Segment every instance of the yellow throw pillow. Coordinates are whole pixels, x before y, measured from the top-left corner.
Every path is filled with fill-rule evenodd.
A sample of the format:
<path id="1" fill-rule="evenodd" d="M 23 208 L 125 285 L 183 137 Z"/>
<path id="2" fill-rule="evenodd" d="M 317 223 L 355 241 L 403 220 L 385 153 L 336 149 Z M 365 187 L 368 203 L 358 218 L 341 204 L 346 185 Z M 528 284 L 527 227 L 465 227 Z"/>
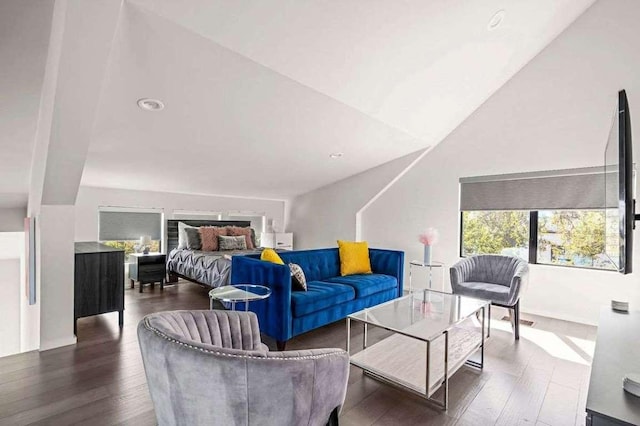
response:
<path id="1" fill-rule="evenodd" d="M 284 262 L 275 250 L 270 248 L 267 248 L 262 251 L 260 258 L 261 260 L 282 265 L 286 264 Z"/>
<path id="2" fill-rule="evenodd" d="M 353 242 L 338 240 L 340 263 L 340 271 L 342 276 L 358 274 L 371 274 L 372 272 L 369 255 L 368 242 Z"/>

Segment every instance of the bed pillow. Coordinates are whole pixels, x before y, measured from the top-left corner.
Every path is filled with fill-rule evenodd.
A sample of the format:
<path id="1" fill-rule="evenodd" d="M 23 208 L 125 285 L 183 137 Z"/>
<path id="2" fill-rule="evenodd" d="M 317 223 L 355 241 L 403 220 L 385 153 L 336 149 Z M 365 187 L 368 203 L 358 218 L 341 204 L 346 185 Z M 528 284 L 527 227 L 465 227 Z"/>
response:
<path id="1" fill-rule="evenodd" d="M 307 286 L 306 277 L 302 268 L 297 264 L 289 263 L 289 267 L 291 272 L 292 290 L 298 290 L 307 291 Z"/>
<path id="2" fill-rule="evenodd" d="M 186 237 L 186 248 L 189 250 L 201 250 L 202 246 L 201 241 L 199 229 L 194 227 L 188 227 L 184 229 Z"/>
<path id="3" fill-rule="evenodd" d="M 187 247 L 187 239 L 185 229 L 188 228 L 196 228 L 182 222 L 178 222 L 178 249 L 186 249 Z"/>
<path id="4" fill-rule="evenodd" d="M 225 236 L 219 235 L 218 238 L 219 251 L 232 250 L 247 250 L 246 240 L 244 236 Z"/>
<path id="5" fill-rule="evenodd" d="M 233 226 L 229 226 L 227 229 L 227 235 L 232 236 L 244 236 L 246 241 L 246 249 L 251 249 L 249 250 L 255 249 L 252 239 L 252 235 L 251 228 L 246 228 Z"/>
<path id="6" fill-rule="evenodd" d="M 340 272 L 342 276 L 358 274 L 371 274 L 372 272 L 369 255 L 369 251 L 367 242 L 353 242 L 338 240 L 340 264 Z"/>
<path id="7" fill-rule="evenodd" d="M 199 229 L 203 251 L 219 251 L 218 236 L 227 236 L 227 229 L 224 227 L 206 226 L 208 227 L 200 227 Z"/>

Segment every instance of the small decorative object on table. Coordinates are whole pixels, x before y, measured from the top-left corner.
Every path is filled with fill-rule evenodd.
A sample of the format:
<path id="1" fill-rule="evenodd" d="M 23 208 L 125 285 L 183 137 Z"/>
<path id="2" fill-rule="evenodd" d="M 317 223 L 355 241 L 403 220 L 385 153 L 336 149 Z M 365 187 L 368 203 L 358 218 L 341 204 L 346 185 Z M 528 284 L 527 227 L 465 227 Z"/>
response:
<path id="1" fill-rule="evenodd" d="M 424 265 L 430 265 L 432 261 L 432 246 L 436 244 L 438 240 L 439 236 L 438 231 L 434 228 L 427 228 L 423 233 L 419 235 L 419 240 L 424 246 Z"/>
<path id="2" fill-rule="evenodd" d="M 152 240 L 150 236 L 141 236 L 140 239 L 140 248 L 142 249 L 142 253 L 146 255 L 147 253 L 148 255 L 150 251 L 150 247 L 152 243 Z"/>

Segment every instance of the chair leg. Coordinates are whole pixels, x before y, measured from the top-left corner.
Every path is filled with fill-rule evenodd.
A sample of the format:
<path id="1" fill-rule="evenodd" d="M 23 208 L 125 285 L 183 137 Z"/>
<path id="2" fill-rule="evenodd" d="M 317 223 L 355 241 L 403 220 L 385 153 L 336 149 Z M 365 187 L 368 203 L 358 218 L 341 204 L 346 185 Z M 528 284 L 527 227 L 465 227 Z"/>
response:
<path id="1" fill-rule="evenodd" d="M 276 341 L 277 350 L 280 351 L 285 351 L 286 343 L 286 341 Z"/>
<path id="2" fill-rule="evenodd" d="M 514 306 L 514 321 L 515 325 L 514 326 L 514 330 L 515 340 L 519 340 L 520 315 L 519 302 L 519 300 Z"/>
<path id="3" fill-rule="evenodd" d="M 329 419 L 327 423 L 327 426 L 337 426 L 339 425 L 338 412 L 338 407 L 336 407 L 331 413 Z"/>

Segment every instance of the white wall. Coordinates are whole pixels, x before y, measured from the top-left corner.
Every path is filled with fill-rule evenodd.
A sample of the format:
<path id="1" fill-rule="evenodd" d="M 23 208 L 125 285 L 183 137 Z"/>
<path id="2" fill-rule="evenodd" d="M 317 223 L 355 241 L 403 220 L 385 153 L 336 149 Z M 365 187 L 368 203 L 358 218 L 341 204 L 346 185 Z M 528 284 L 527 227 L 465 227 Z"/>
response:
<path id="1" fill-rule="evenodd" d="M 174 210 L 221 212 L 237 211 L 262 213 L 269 218 L 276 220 L 281 226 L 284 222 L 285 208 L 285 202 L 280 200 L 270 200 L 216 196 L 180 194 L 174 193 L 127 190 L 81 186 L 78 195 L 75 208 L 75 241 L 94 241 L 98 239 L 99 226 L 98 209 L 102 206 L 140 208 L 155 208 L 163 210 L 165 219 L 171 219 Z"/>
<path id="2" fill-rule="evenodd" d="M 354 239 L 356 235 L 356 213 L 389 182 L 409 166 L 423 151 L 419 151 L 408 155 L 348 178 L 297 197 L 293 200 L 290 207 L 288 229 L 293 232 L 296 249 L 300 249 L 336 246 L 336 239 Z"/>
<path id="3" fill-rule="evenodd" d="M 413 168 L 362 213 L 363 236 L 372 245 L 406 250 L 407 260 L 422 256 L 417 234 L 427 226 L 439 228 L 442 242 L 435 248 L 434 257 L 450 265 L 458 260 L 459 218 L 459 177 L 602 165 L 604 150 L 618 90 L 625 87 L 629 96 L 636 139 L 640 140 L 640 114 L 633 114 L 634 106 L 640 111 L 640 50 L 636 41 L 640 38 L 640 3 L 632 0 L 600 0 L 581 17 Z M 600 307 L 614 297 L 631 300 L 640 308 L 640 247 L 636 247 L 635 274 L 625 276 L 615 273 L 536 265 L 532 265 L 529 291 L 523 298 L 523 311 L 596 324 Z M 343 184 L 325 188 L 324 200 L 344 200 L 356 195 L 359 188 Z M 331 231 L 329 223 L 324 230 L 314 229 L 312 236 Z M 311 213 L 306 219 L 296 218 L 301 224 L 315 220 Z M 335 201 L 325 209 L 340 205 L 340 201 Z M 369 173 L 368 180 L 377 177 L 374 171 Z M 636 143 L 636 159 L 640 151 L 640 144 Z M 640 237 L 636 231 L 636 242 Z"/>
<path id="4" fill-rule="evenodd" d="M 39 347 L 41 351 L 76 343 L 76 338 L 73 332 L 74 312 L 74 206 L 66 205 L 41 205 L 39 215 L 36 220 L 36 226 L 38 230 L 36 244 L 37 258 L 36 279 L 39 283 L 39 289 L 36 297 L 40 299 L 40 342 Z"/>
<path id="5" fill-rule="evenodd" d="M 22 267 L 24 233 L 20 232 L 0 233 L 0 311 L 2 315 L 2 321 L 0 321 L 0 357 L 20 352 L 21 348 L 21 297 L 24 293 L 24 285 Z"/>
<path id="6" fill-rule="evenodd" d="M 20 232 L 24 230 L 24 219 L 26 216 L 26 208 L 0 208 L 0 232 Z"/>

